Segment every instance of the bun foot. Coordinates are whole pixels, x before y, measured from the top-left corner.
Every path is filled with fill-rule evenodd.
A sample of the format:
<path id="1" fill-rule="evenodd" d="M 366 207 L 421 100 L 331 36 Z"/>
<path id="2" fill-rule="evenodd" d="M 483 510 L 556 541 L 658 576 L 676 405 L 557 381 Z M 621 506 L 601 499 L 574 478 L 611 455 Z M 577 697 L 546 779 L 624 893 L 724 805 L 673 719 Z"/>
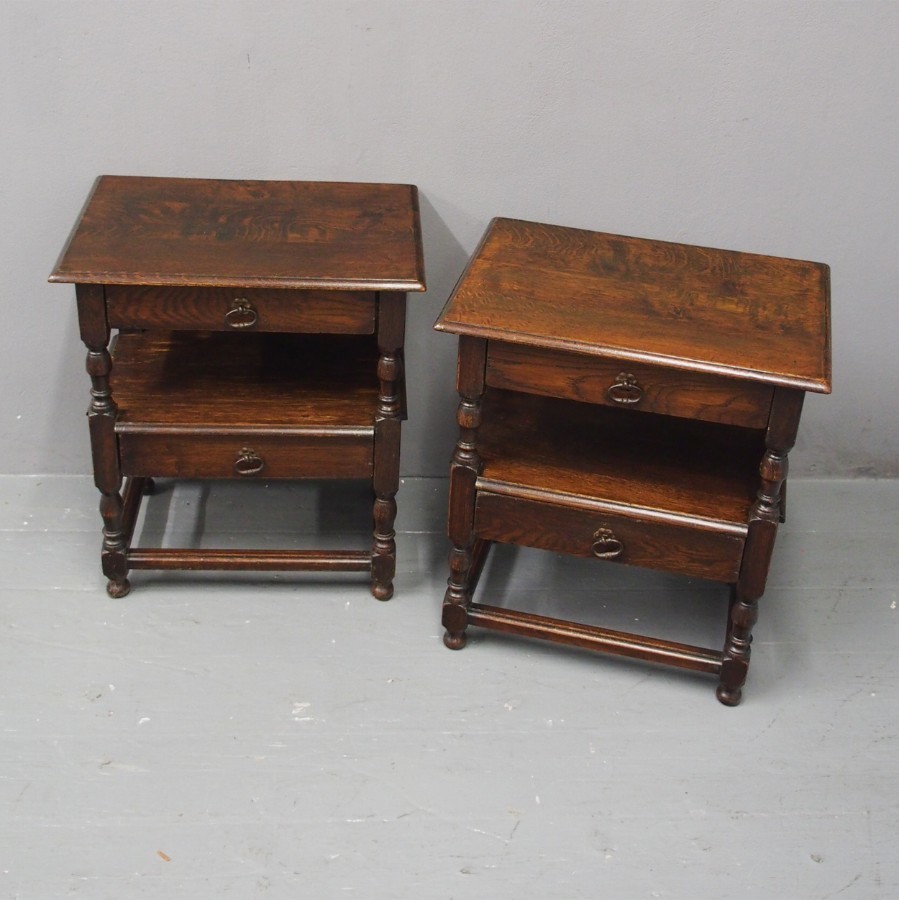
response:
<path id="1" fill-rule="evenodd" d="M 466 646 L 467 640 L 467 636 L 465 632 L 454 634 L 448 631 L 446 631 L 443 637 L 443 641 L 446 647 L 452 650 L 461 650 Z"/>
<path id="2" fill-rule="evenodd" d="M 124 597 L 130 593 L 131 587 L 130 581 L 126 578 L 121 581 L 108 580 L 106 588 L 107 593 L 111 598 L 118 599 Z"/>
<path id="3" fill-rule="evenodd" d="M 371 593 L 376 599 L 383 602 L 391 599 L 394 593 L 394 588 L 392 583 L 383 584 L 374 581 L 371 585 Z"/>
<path id="4" fill-rule="evenodd" d="M 147 496 L 154 494 L 156 489 L 156 485 L 155 480 L 151 477 L 147 477 L 144 482 L 143 489 L 143 494 Z"/>
<path id="5" fill-rule="evenodd" d="M 719 684 L 716 690 L 717 699 L 724 705 L 733 707 L 740 704 L 742 697 L 742 687 L 733 688 L 729 688 L 724 685 Z"/>

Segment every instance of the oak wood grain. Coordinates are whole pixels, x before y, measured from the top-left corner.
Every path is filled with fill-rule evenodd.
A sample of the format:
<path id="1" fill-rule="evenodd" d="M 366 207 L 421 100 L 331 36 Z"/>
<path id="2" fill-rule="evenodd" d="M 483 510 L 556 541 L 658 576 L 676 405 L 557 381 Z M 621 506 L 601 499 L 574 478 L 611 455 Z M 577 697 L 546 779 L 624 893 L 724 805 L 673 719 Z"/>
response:
<path id="1" fill-rule="evenodd" d="M 685 370 L 652 366 L 627 360 L 599 358 L 583 354 L 490 340 L 487 362 L 487 383 L 495 387 L 618 407 L 613 389 L 621 374 L 633 379 L 638 388 L 638 399 L 626 402 L 629 409 L 755 428 L 767 426 L 774 388 L 769 385 Z"/>
<path id="2" fill-rule="evenodd" d="M 174 430 L 198 434 L 211 429 L 321 434 L 349 431 L 372 434 L 378 402 L 377 349 L 373 336 L 334 336 L 324 343 L 313 336 L 257 333 L 249 334 L 173 332 L 133 332 L 120 334 L 115 346 L 111 383 L 118 408 L 117 427 L 118 432 Z"/>
<path id="3" fill-rule="evenodd" d="M 132 285 L 109 285 L 105 289 L 109 326 L 117 328 L 192 329 L 198 330 L 365 334 L 374 333 L 377 295 L 370 292 L 298 291 L 277 289 L 137 286 Z M 235 319 L 231 313 L 236 301 L 245 301 L 252 313 L 252 321 Z"/>
<path id="4" fill-rule="evenodd" d="M 478 433 L 478 448 L 483 464 L 477 483 L 480 489 L 546 500 L 599 511 L 619 511 L 662 520 L 686 522 L 743 535 L 758 485 L 758 463 L 763 451 L 763 437 L 759 431 L 613 409 L 489 388 L 483 402 L 483 422 Z"/>
<path id="5" fill-rule="evenodd" d="M 194 430 L 172 431 L 123 431 L 118 434 L 122 470 L 125 475 L 182 478 L 241 478 L 246 481 L 285 478 L 367 478 L 372 474 L 373 435 L 361 433 L 299 434 L 270 434 L 263 431 L 242 431 L 230 428 L 224 433 L 198 433 Z M 250 466 L 241 466 L 241 459 L 249 456 L 253 461 Z"/>
<path id="6" fill-rule="evenodd" d="M 437 330 L 716 374 L 827 393 L 831 389 L 829 268 L 825 264 L 608 234 L 511 219 L 495 219 L 438 319 Z"/>
<path id="7" fill-rule="evenodd" d="M 425 290 L 417 189 L 413 185 L 163 178 L 106 175 L 97 180 L 80 219 L 49 280 L 57 282 L 117 284 L 188 285 L 418 291 Z"/>
<path id="8" fill-rule="evenodd" d="M 645 518 L 623 511 L 619 513 L 561 506 L 551 502 L 523 498 L 519 496 L 494 494 L 482 489 L 476 498 L 475 529 L 479 539 L 526 546 L 583 557 L 594 557 L 598 532 L 605 529 L 618 543 L 621 551 L 612 561 L 621 564 L 639 566 L 728 582 L 738 578 L 745 537 L 733 533 L 696 527 L 694 523 L 674 524 L 670 521 Z"/>
<path id="9" fill-rule="evenodd" d="M 472 602 L 468 612 L 470 624 L 524 637 L 538 638 L 585 649 L 674 666 L 698 672 L 717 674 L 721 671 L 721 653 L 706 648 L 538 615 L 531 613 Z"/>
<path id="10" fill-rule="evenodd" d="M 90 434 L 104 533 L 102 560 L 109 595 L 121 598 L 130 591 L 129 568 L 320 569 L 371 569 L 371 592 L 380 600 L 392 595 L 396 558 L 394 532 L 402 418 L 406 416 L 404 341 L 406 292 L 426 290 L 417 189 L 410 185 L 215 180 L 104 176 L 97 180 L 50 280 L 76 283 L 81 336 L 88 348 L 87 369 L 91 379 Z M 374 490 L 371 552 L 264 553 L 238 550 L 205 551 L 131 547 L 143 492 L 154 477 L 240 479 L 365 478 Z M 120 492 L 123 473 L 129 476 L 124 498 Z M 110 348 L 110 329 L 119 329 Z"/>

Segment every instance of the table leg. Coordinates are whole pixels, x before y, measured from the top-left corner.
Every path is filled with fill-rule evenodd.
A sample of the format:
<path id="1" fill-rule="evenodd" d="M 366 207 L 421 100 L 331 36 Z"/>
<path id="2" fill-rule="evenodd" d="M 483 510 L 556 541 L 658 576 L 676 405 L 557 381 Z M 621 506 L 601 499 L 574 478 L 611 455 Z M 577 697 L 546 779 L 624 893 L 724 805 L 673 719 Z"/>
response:
<path id="1" fill-rule="evenodd" d="M 126 555 L 127 543 L 123 518 L 124 506 L 121 492 L 122 480 L 115 429 L 117 408 L 112 395 L 109 378 L 112 367 L 112 359 L 108 348 L 110 332 L 106 317 L 105 300 L 101 285 L 76 285 L 76 291 L 82 340 L 87 347 L 86 369 L 91 380 L 91 397 L 88 415 L 95 483 L 101 494 L 100 511 L 103 522 L 103 544 L 101 554 L 102 569 L 108 580 L 107 591 L 112 598 L 124 597 L 130 590 Z"/>
<path id="2" fill-rule="evenodd" d="M 477 449 L 477 431 L 482 418 L 481 402 L 485 388 L 486 340 L 460 337 L 457 382 L 461 400 L 457 412 L 457 421 L 460 430 L 451 465 L 450 478 L 448 534 L 453 545 L 449 557 L 450 574 L 444 600 L 442 621 L 445 628 L 444 643 L 448 648 L 456 650 L 465 647 L 468 613 L 472 599 L 473 582 L 479 574 L 479 564 L 475 565 L 475 539 L 474 522 L 477 478 L 482 464 Z"/>
<path id="3" fill-rule="evenodd" d="M 803 391 L 778 387 L 775 393 L 766 434 L 766 449 L 759 466 L 760 486 L 749 516 L 747 537 L 730 613 L 717 696 L 722 703 L 735 707 L 740 701 L 749 666 L 752 631 L 758 617 L 758 601 L 764 592 L 777 531 L 784 514 L 784 487 L 788 472 L 788 455 L 795 442 L 804 396 Z"/>
<path id="4" fill-rule="evenodd" d="M 374 489 L 371 593 L 377 600 L 387 601 L 394 595 L 393 583 L 396 567 L 396 547 L 394 526 L 397 510 L 395 497 L 398 487 L 398 464 L 400 449 L 400 419 L 389 418 L 376 422 L 375 431 Z"/>
<path id="5" fill-rule="evenodd" d="M 373 474 L 374 503 L 373 509 L 372 568 L 371 592 L 377 600 L 390 600 L 394 592 L 393 581 L 396 569 L 396 547 L 394 526 L 397 510 L 395 496 L 399 486 L 401 423 L 404 416 L 404 377 L 403 354 L 406 297 L 405 293 L 383 293 L 379 299 L 377 335 L 379 354 L 377 373 L 379 384 L 378 410 L 375 424 Z"/>

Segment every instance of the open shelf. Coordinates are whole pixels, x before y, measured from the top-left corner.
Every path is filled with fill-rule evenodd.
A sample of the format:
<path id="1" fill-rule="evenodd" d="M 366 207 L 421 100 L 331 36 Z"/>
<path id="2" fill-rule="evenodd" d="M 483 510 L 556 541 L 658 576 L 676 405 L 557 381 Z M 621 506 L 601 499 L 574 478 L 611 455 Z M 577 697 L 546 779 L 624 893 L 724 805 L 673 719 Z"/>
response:
<path id="1" fill-rule="evenodd" d="M 758 466 L 764 451 L 763 432 L 735 427 L 604 407 L 489 388 L 483 401 L 483 424 L 478 432 L 478 452 L 484 463 L 478 482 L 479 490 L 523 497 L 568 506 L 601 510 L 618 509 L 628 514 L 686 520 L 727 531 L 745 533 L 750 509 L 759 485 Z"/>
<path id="2" fill-rule="evenodd" d="M 193 431 L 226 428 L 233 430 L 275 430 L 280 433 L 315 432 L 373 432 L 378 400 L 377 349 L 373 336 L 263 333 L 159 332 L 122 332 L 116 340 L 111 385 L 118 411 L 117 432 L 184 429 Z"/>

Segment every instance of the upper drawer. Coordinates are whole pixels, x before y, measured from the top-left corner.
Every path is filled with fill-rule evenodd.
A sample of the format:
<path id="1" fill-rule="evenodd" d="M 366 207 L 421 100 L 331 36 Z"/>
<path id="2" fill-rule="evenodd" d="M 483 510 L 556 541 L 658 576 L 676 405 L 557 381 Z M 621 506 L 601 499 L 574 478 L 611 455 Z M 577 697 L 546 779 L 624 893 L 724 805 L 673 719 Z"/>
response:
<path id="1" fill-rule="evenodd" d="M 542 349 L 490 340 L 488 350 L 486 378 L 488 385 L 505 389 L 653 412 L 661 414 L 754 428 L 766 428 L 774 389 L 768 385 L 691 371 L 596 357 L 564 351 Z"/>
<path id="2" fill-rule="evenodd" d="M 299 291 L 292 290 L 108 285 L 105 290 L 109 323 L 114 328 L 180 329 L 214 331 L 253 331 L 367 334 L 375 331 L 376 294 L 371 292 Z"/>

